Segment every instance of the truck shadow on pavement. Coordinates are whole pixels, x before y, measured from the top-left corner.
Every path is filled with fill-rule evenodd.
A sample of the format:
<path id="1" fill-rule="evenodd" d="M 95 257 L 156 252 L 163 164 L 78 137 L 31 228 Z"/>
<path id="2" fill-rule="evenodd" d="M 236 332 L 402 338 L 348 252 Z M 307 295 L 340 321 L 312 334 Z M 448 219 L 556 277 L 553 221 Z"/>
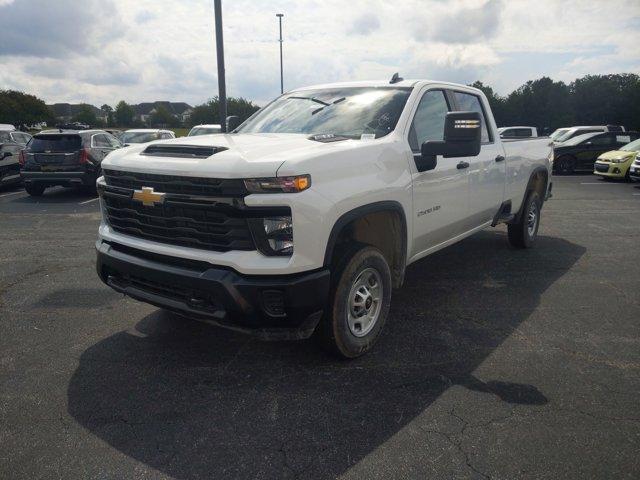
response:
<path id="1" fill-rule="evenodd" d="M 77 422 L 116 449 L 145 464 L 175 478 L 335 478 L 409 424 L 454 384 L 513 404 L 544 405 L 549 400 L 535 386 L 474 377 L 473 372 L 535 310 L 542 294 L 584 254 L 584 248 L 558 238 L 541 237 L 535 250 L 517 251 L 508 247 L 503 230 L 480 233 L 409 267 L 404 287 L 394 293 L 391 312 L 383 336 L 372 353 L 354 361 L 339 361 L 323 353 L 310 341 L 266 344 L 234 333 L 158 311 L 140 320 L 135 329 L 110 336 L 85 351 L 68 387 L 68 411 Z"/>

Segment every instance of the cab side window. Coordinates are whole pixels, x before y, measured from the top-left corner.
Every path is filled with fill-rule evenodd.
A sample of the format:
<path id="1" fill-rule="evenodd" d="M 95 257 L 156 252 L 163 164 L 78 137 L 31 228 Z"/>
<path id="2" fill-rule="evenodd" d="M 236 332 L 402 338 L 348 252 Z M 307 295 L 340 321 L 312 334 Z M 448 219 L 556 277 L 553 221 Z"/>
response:
<path id="1" fill-rule="evenodd" d="M 608 145 L 612 144 L 614 139 L 612 135 L 607 133 L 608 134 L 603 134 L 595 136 L 588 140 L 587 139 L 587 143 L 589 143 L 593 145 Z"/>
<path id="2" fill-rule="evenodd" d="M 481 125 L 482 129 L 481 134 L 481 143 L 487 143 L 491 141 L 488 130 L 488 125 L 485 113 L 481 103 L 480 98 L 472 94 L 454 91 L 454 96 L 458 105 L 458 109 L 461 111 L 471 111 L 480 113 L 481 119 Z"/>
<path id="3" fill-rule="evenodd" d="M 409 141 L 412 151 L 419 152 L 421 148 L 422 143 L 429 140 L 444 140 L 444 133 L 445 119 L 449 109 L 444 91 L 440 90 L 432 90 L 425 93 L 420 101 L 411 126 L 409 134 Z"/>

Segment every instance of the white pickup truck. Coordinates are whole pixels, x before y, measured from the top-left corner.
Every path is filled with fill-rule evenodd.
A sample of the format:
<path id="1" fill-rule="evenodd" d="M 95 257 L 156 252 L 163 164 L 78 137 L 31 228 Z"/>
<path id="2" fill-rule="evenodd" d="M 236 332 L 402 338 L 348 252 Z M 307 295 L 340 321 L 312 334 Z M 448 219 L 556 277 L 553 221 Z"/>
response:
<path id="1" fill-rule="evenodd" d="M 260 110 L 232 133 L 162 141 L 114 151 L 102 163 L 103 175 L 98 181 L 103 216 L 97 243 L 97 273 L 107 285 L 128 296 L 184 315 L 271 339 L 299 339 L 315 335 L 325 347 L 344 357 L 354 358 L 369 350 L 380 335 L 389 310 L 392 290 L 402 286 L 406 266 L 485 228 L 503 222 L 508 223 L 508 238 L 515 247 L 531 247 L 536 239 L 543 202 L 550 195 L 552 151 L 548 138 L 502 142 L 485 96 L 480 90 L 451 83 L 394 79 L 390 82 L 341 83 L 303 88 L 284 94 Z"/>

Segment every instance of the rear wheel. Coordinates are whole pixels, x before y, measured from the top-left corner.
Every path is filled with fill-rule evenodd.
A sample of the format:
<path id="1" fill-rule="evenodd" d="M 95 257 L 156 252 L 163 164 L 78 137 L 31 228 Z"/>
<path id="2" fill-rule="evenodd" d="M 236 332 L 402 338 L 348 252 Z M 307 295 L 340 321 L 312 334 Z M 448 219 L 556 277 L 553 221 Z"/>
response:
<path id="1" fill-rule="evenodd" d="M 574 173 L 575 165 L 575 161 L 573 157 L 566 155 L 559 158 L 554 162 L 555 166 L 555 169 L 557 173 L 562 175 L 566 175 Z"/>
<path id="2" fill-rule="evenodd" d="M 382 253 L 374 247 L 362 245 L 355 245 L 343 253 L 332 272 L 332 287 L 328 305 L 323 318 L 316 332 L 316 336 L 324 348 L 344 358 L 355 358 L 365 353 L 372 348 L 381 333 L 389 311 L 391 295 L 391 275 L 389 267 Z"/>
<path id="3" fill-rule="evenodd" d="M 24 187 L 27 193 L 31 196 L 42 196 L 44 192 L 46 187 L 42 185 L 34 184 L 30 184 L 26 183 Z"/>
<path id="4" fill-rule="evenodd" d="M 534 244 L 537 237 L 540 219 L 540 211 L 542 203 L 537 192 L 533 191 L 528 194 L 519 222 L 508 225 L 508 238 L 511 245 L 517 248 L 531 248 Z"/>

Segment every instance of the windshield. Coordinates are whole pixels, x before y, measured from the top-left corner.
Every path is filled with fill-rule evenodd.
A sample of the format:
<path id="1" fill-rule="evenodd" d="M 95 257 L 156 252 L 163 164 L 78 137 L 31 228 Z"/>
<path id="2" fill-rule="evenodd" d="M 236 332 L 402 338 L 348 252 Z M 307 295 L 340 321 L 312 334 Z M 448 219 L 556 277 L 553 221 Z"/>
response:
<path id="1" fill-rule="evenodd" d="M 557 141 L 559 137 L 566 133 L 569 130 L 565 128 L 560 128 L 562 129 L 556 129 L 550 136 L 551 139 L 555 141 Z"/>
<path id="2" fill-rule="evenodd" d="M 81 147 L 81 137 L 77 135 L 44 135 L 40 136 L 35 136 L 29 144 L 28 146 L 28 150 L 34 153 L 49 152 L 70 152 L 79 150 Z"/>
<path id="3" fill-rule="evenodd" d="M 640 151 L 640 139 L 634 141 L 627 144 L 620 148 L 621 151 L 626 151 L 633 152 Z"/>
<path id="4" fill-rule="evenodd" d="M 156 140 L 160 139 L 160 134 L 156 132 L 126 132 L 121 135 L 120 140 L 124 144 L 145 143 Z"/>
<path id="5" fill-rule="evenodd" d="M 579 135 L 572 138 L 566 141 L 561 145 L 562 147 L 567 146 L 573 146 L 578 145 L 587 140 L 590 139 L 595 136 L 600 135 L 604 132 L 591 132 L 593 133 L 588 133 Z"/>
<path id="6" fill-rule="evenodd" d="M 281 96 L 247 121 L 238 131 L 244 133 L 271 133 L 330 134 L 358 139 L 367 134 L 379 138 L 393 131 L 412 88 L 384 87 L 347 87 L 295 92 Z"/>
<path id="7" fill-rule="evenodd" d="M 221 133 L 221 128 L 219 127 L 195 127 L 189 132 L 188 136 L 197 136 L 210 134 Z"/>

